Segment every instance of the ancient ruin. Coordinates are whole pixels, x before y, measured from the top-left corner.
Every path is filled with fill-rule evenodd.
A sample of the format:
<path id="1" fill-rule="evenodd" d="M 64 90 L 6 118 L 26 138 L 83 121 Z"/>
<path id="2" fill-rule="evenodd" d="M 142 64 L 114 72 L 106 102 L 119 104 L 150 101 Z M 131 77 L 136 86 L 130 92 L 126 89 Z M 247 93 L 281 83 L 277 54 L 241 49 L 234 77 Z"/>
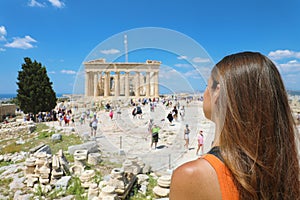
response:
<path id="1" fill-rule="evenodd" d="M 128 62 L 120 63 L 107 63 L 104 58 L 90 61 L 84 63 L 85 69 L 85 96 L 100 97 L 134 97 L 138 97 L 142 96 L 147 97 L 159 97 L 159 70 L 161 62 L 157 61 L 148 60 L 144 63 L 133 63 Z"/>

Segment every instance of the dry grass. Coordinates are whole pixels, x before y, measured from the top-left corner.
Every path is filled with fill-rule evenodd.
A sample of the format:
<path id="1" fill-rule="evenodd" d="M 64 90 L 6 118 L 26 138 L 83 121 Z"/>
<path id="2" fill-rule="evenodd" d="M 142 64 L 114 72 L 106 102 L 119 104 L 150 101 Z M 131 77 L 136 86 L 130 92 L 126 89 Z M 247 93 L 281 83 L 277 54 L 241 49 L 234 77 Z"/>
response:
<path id="1" fill-rule="evenodd" d="M 61 133 L 62 135 L 62 141 L 56 142 L 52 142 L 51 137 L 55 132 L 56 131 L 52 130 L 49 131 L 48 127 L 44 124 L 37 124 L 37 128 L 36 129 L 33 133 L 25 135 L 21 133 L 20 132 L 20 137 L 26 142 L 22 145 L 18 145 L 17 146 L 16 141 L 20 139 L 18 138 L 2 141 L 0 142 L 0 146 L 3 146 L 0 150 L 0 154 L 2 154 L 13 153 L 22 151 L 27 152 L 32 148 L 33 148 L 41 144 L 45 144 L 50 146 L 53 155 L 54 154 L 58 152 L 58 150 L 62 149 L 63 151 L 67 151 L 69 146 L 83 143 L 81 139 L 78 135 L 74 134 L 70 134 L 66 135 L 65 133 Z"/>

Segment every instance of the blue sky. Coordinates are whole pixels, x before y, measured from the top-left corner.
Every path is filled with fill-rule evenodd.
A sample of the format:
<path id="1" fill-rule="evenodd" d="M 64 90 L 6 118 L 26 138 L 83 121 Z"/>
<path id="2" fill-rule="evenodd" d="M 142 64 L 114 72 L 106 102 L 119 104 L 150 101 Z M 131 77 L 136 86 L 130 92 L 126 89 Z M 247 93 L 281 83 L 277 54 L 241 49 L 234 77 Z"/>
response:
<path id="1" fill-rule="evenodd" d="M 204 49 L 197 56 L 190 52 L 181 52 L 180 48 L 187 50 L 189 48 L 184 46 L 185 39 L 173 43 L 175 50 L 147 49 L 129 52 L 129 62 L 143 62 L 147 59 L 161 60 L 165 71 L 160 74 L 160 81 L 168 80 L 170 73 L 174 77 L 168 70 L 174 72 L 192 88 L 197 89 L 203 84 L 199 78 L 194 77 L 195 67 L 200 67 L 208 58 L 210 64 L 216 63 L 226 55 L 242 51 L 258 51 L 266 55 L 276 63 L 282 75 L 287 89 L 300 90 L 300 0 L 283 1 L 275 0 L 256 0 L 246 1 L 228 0 L 213 0 L 209 1 L 187 0 L 183 1 L 173 0 L 89 0 L 83 1 L 73 0 L 0 0 L 0 93 L 16 93 L 17 85 L 16 86 L 17 76 L 25 57 L 29 57 L 40 62 L 46 67 L 56 93 L 72 93 L 74 84 L 80 76 L 83 61 L 93 56 L 106 58 L 109 62 L 124 60 L 124 47 L 122 39 L 123 34 L 128 34 L 128 50 L 138 42 L 134 37 L 139 37 L 144 41 L 146 34 L 135 34 L 140 30 L 148 31 L 147 27 L 156 27 L 162 30 L 168 30 L 177 35 L 182 35 Z M 152 37 L 151 33 L 148 38 Z"/>

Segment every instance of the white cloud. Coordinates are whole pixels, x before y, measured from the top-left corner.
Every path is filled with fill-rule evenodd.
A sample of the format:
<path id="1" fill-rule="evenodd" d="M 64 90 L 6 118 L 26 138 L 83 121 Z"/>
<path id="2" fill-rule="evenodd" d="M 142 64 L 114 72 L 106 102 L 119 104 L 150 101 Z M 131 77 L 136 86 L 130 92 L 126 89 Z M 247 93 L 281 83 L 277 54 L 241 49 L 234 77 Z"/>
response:
<path id="1" fill-rule="evenodd" d="M 3 48 L 0 48 L 0 52 L 3 52 L 7 50 Z"/>
<path id="2" fill-rule="evenodd" d="M 282 72 L 286 74 L 287 73 L 300 73 L 300 62 L 299 62 L 296 60 L 292 60 L 286 63 L 280 64 L 279 65 L 280 67 Z"/>
<path id="3" fill-rule="evenodd" d="M 283 75 L 282 77 L 285 83 L 287 89 L 295 90 L 299 91 L 300 79 L 299 81 L 300 71 L 299 73 L 295 73 Z"/>
<path id="4" fill-rule="evenodd" d="M 179 72 L 174 69 L 170 68 L 161 68 L 159 74 L 159 75 L 162 79 L 167 80 L 173 79 L 173 78 L 178 76 Z"/>
<path id="5" fill-rule="evenodd" d="M 281 63 L 277 63 L 280 61 L 277 61 L 277 62 L 273 60 L 274 63 L 278 69 L 285 83 L 287 89 L 294 89 L 299 90 L 300 81 L 299 76 L 300 78 L 300 64 L 299 60 L 295 59 L 291 59 L 290 61 L 286 61 L 286 59 L 285 59 L 283 63 L 283 60 L 279 60 L 281 61 Z M 287 51 L 285 54 L 288 55 Z M 286 58 L 287 57 L 280 57 L 282 58 Z"/>
<path id="6" fill-rule="evenodd" d="M 189 57 L 185 56 L 181 55 L 183 56 L 178 56 L 177 59 L 181 60 L 185 60 Z"/>
<path id="7" fill-rule="evenodd" d="M 193 66 L 189 64 L 183 64 L 179 63 L 174 65 L 175 67 L 186 68 Z"/>
<path id="8" fill-rule="evenodd" d="M 17 37 L 13 38 L 13 42 L 5 44 L 6 47 L 14 48 L 27 49 L 35 47 L 30 43 L 38 42 L 29 36 L 24 36 L 26 37 L 22 38 Z"/>
<path id="9" fill-rule="evenodd" d="M 112 54 L 116 54 L 120 52 L 118 49 L 110 49 L 106 50 L 101 50 L 100 52 L 106 55 Z"/>
<path id="10" fill-rule="evenodd" d="M 196 63 L 205 63 L 210 62 L 210 59 L 208 58 L 194 57 L 192 61 Z"/>
<path id="11" fill-rule="evenodd" d="M 76 74 L 76 72 L 72 70 L 61 70 L 61 73 L 66 74 Z"/>
<path id="12" fill-rule="evenodd" d="M 4 26 L 0 26 L 0 34 L 2 35 L 6 35 L 7 34 L 6 29 Z"/>
<path id="13" fill-rule="evenodd" d="M 5 35 L 6 37 L 7 32 L 4 26 L 0 26 L 0 41 L 5 41 L 6 40 Z"/>
<path id="14" fill-rule="evenodd" d="M 299 61 L 295 60 L 292 60 L 287 63 L 293 64 L 291 63 L 297 63 Z"/>
<path id="15" fill-rule="evenodd" d="M 35 0 L 30 0 L 27 5 L 31 7 L 45 7 L 45 4 L 40 3 Z"/>
<path id="16" fill-rule="evenodd" d="M 200 75 L 199 71 L 195 70 L 190 70 L 192 71 L 188 71 L 184 73 L 184 76 L 188 78 L 199 79 L 201 79 L 201 73 Z"/>
<path id="17" fill-rule="evenodd" d="M 166 67 L 160 68 L 159 76 L 160 82 L 160 86 L 172 92 L 193 92 L 194 89 L 193 88 L 190 81 L 191 78 L 195 78 L 195 76 L 191 77 L 191 73 L 189 72 L 183 73 L 167 66 Z"/>
<path id="18" fill-rule="evenodd" d="M 49 71 L 48 74 L 56 74 L 56 72 L 54 71 Z"/>
<path id="19" fill-rule="evenodd" d="M 277 51 L 272 51 L 267 55 L 272 59 L 277 60 L 285 58 L 300 58 L 300 52 L 296 52 L 289 50 L 275 50 Z"/>
<path id="20" fill-rule="evenodd" d="M 48 0 L 52 5 L 53 6 L 58 8 L 62 8 L 66 5 L 61 1 L 59 0 Z"/>
<path id="21" fill-rule="evenodd" d="M 200 66 L 195 66 L 195 70 L 196 68 L 195 72 L 196 74 L 200 74 L 201 76 L 201 78 L 202 76 L 204 80 L 208 80 L 210 76 L 211 72 L 211 68 L 210 67 Z"/>

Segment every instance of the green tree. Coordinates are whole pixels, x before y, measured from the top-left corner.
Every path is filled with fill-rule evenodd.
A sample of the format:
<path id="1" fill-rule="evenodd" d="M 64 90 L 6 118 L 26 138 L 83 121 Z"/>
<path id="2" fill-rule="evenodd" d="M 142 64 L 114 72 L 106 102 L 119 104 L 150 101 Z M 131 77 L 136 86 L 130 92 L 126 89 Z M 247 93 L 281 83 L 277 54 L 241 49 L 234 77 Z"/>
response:
<path id="1" fill-rule="evenodd" d="M 17 93 L 18 91 L 17 98 L 18 102 L 21 110 L 22 110 L 26 113 L 34 113 L 34 120 L 37 113 L 40 112 L 45 112 L 50 111 L 55 108 L 57 99 L 56 100 L 56 95 L 52 87 L 52 83 L 49 78 L 47 74 L 46 68 L 36 61 L 32 62 L 29 57 L 24 58 L 25 63 L 22 66 L 22 70 L 18 72 L 17 82 L 18 88 Z"/>

